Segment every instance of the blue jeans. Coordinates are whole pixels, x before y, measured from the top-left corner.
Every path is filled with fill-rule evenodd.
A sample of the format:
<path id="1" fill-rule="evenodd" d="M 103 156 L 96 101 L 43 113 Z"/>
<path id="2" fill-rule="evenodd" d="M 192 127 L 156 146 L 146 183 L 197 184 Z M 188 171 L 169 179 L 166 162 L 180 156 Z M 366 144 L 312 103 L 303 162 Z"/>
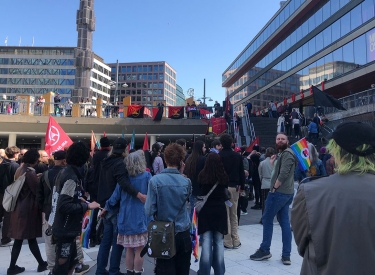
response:
<path id="1" fill-rule="evenodd" d="M 276 214 L 282 231 L 282 241 L 283 243 L 282 256 L 290 257 L 291 250 L 292 234 L 290 226 L 289 215 L 289 207 L 293 200 L 293 194 L 284 194 L 277 192 L 273 193 L 269 192 L 267 197 L 266 202 L 264 213 L 262 217 L 263 229 L 263 240 L 260 247 L 264 252 L 270 252 L 270 248 L 272 239 L 273 229 L 273 220 Z"/>
<path id="2" fill-rule="evenodd" d="M 194 210 L 194 205 L 196 200 L 196 196 L 190 195 L 189 199 L 190 207 L 190 220 L 192 221 L 193 214 Z"/>
<path id="3" fill-rule="evenodd" d="M 217 231 L 207 231 L 201 235 L 200 235 L 202 243 L 202 248 L 200 260 L 199 264 L 199 268 L 198 275 L 209 275 L 211 270 L 211 266 L 213 267 L 215 275 L 224 275 L 225 271 L 224 254 L 224 246 L 223 241 L 224 235 Z"/>
<path id="4" fill-rule="evenodd" d="M 103 221 L 104 226 L 103 235 L 99 249 L 97 259 L 97 266 L 96 275 L 101 275 L 106 273 L 106 265 L 107 267 L 111 246 L 112 250 L 110 260 L 109 275 L 116 275 L 120 270 L 120 265 L 121 257 L 124 247 L 120 245 L 117 245 L 117 237 L 118 233 L 117 226 L 117 217 L 118 213 L 108 212 L 104 218 Z"/>

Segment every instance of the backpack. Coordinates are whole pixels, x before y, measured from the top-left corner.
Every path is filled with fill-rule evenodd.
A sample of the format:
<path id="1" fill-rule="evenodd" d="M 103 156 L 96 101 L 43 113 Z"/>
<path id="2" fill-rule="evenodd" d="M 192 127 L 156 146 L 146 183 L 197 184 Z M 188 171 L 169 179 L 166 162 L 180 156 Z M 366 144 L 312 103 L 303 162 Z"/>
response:
<path id="1" fill-rule="evenodd" d="M 26 172 L 24 173 L 16 180 L 5 189 L 4 195 L 2 203 L 4 209 L 8 212 L 12 212 L 14 209 L 16 205 L 19 194 L 24 184 L 26 177 L 26 173 L 29 171 L 35 171 L 32 167 L 28 167 Z"/>
<path id="2" fill-rule="evenodd" d="M 10 172 L 10 162 L 4 162 L 0 164 L 0 193 L 2 194 L 4 193 L 6 188 L 12 183 Z"/>

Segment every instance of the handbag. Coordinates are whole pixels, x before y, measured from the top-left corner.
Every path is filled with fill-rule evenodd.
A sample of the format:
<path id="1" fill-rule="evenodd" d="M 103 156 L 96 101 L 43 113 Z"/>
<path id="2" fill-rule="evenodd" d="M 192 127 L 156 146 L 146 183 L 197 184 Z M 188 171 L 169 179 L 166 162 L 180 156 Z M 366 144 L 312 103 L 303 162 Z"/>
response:
<path id="1" fill-rule="evenodd" d="M 216 183 L 211 189 L 208 193 L 207 195 L 203 196 L 197 196 L 196 200 L 194 204 L 194 206 L 197 212 L 199 213 L 203 207 L 211 193 L 213 192 L 216 187 L 217 187 L 218 183 Z"/>
<path id="2" fill-rule="evenodd" d="M 169 259 L 176 255 L 175 236 L 175 221 L 185 205 L 189 195 L 188 195 L 176 216 L 173 222 L 155 221 L 151 221 L 148 225 L 147 232 L 148 230 L 148 240 L 146 245 L 141 253 L 141 258 L 145 253 L 145 249 L 149 257 L 161 259 Z"/>

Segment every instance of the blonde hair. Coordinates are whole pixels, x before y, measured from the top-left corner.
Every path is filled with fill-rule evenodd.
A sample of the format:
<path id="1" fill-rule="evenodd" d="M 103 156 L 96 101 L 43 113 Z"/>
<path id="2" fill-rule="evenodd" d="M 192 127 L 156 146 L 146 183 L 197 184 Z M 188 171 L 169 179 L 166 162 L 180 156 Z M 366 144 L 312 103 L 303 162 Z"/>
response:
<path id="1" fill-rule="evenodd" d="M 326 147 L 331 155 L 334 157 L 336 166 L 335 171 L 340 174 L 345 174 L 349 172 L 355 171 L 360 173 L 358 174 L 363 174 L 369 172 L 375 172 L 375 153 L 371 154 L 367 156 L 359 156 L 348 152 L 342 148 L 332 139 L 331 139 Z M 364 151 L 370 148 L 370 145 L 364 144 L 356 148 L 359 151 Z"/>
<path id="2" fill-rule="evenodd" d="M 125 166 L 126 164 L 126 169 L 127 169 L 130 176 L 136 176 L 136 175 L 144 173 L 146 170 L 146 162 L 144 156 L 142 156 L 138 151 L 131 153 L 124 159 Z"/>
<path id="3" fill-rule="evenodd" d="M 315 147 L 312 143 L 308 143 L 309 155 L 310 161 L 315 164 L 318 160 L 319 159 L 319 155 Z"/>

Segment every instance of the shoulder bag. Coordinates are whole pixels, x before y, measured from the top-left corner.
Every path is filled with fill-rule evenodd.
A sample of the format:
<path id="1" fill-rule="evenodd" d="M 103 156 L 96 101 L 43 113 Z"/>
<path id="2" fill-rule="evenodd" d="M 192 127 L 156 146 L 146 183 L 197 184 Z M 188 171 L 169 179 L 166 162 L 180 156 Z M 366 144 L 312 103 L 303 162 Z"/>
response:
<path id="1" fill-rule="evenodd" d="M 141 253 L 141 258 L 145 254 L 146 250 L 149 257 L 161 259 L 169 259 L 173 257 L 176 253 L 175 238 L 175 222 L 178 216 L 181 212 L 186 203 L 189 196 L 189 192 L 187 196 L 182 205 L 173 222 L 157 221 L 151 221 L 148 225 L 147 232 L 148 230 L 148 240 L 146 245 Z"/>
<path id="2" fill-rule="evenodd" d="M 195 208 L 198 213 L 200 212 L 207 200 L 210 195 L 214 190 L 217 187 L 218 183 L 216 183 L 211 189 L 208 193 L 207 195 L 203 196 L 197 196 L 194 205 Z"/>

